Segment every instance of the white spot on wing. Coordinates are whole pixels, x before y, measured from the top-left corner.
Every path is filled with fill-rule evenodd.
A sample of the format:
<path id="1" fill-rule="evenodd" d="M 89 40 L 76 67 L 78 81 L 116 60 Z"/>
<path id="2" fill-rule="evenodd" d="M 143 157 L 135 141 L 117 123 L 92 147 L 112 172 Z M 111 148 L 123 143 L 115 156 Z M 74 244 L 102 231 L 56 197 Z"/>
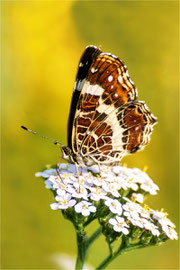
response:
<path id="1" fill-rule="evenodd" d="M 89 94 L 97 96 L 101 96 L 103 94 L 104 90 L 102 87 L 97 84 L 93 85 L 91 85 L 87 80 L 84 84 L 83 88 L 83 92 L 87 94 Z"/>
<path id="2" fill-rule="evenodd" d="M 110 83 L 113 79 L 113 76 L 111 74 L 108 78 L 108 80 Z"/>
<path id="3" fill-rule="evenodd" d="M 80 61 L 79 67 L 83 67 L 85 65 L 81 62 Z"/>
<path id="4" fill-rule="evenodd" d="M 98 69 L 95 69 L 93 66 L 91 69 L 91 73 L 94 73 L 98 71 Z"/>
<path id="5" fill-rule="evenodd" d="M 100 104 L 97 108 L 97 110 L 100 114 L 101 113 L 105 112 L 107 115 L 107 119 L 106 117 L 105 122 L 106 123 L 111 126 L 113 132 L 112 139 L 113 151 L 124 151 L 122 147 L 122 140 L 124 129 L 121 127 L 117 118 L 116 111 L 113 105 L 110 106 L 105 104 L 102 99 L 100 99 L 99 104 Z"/>

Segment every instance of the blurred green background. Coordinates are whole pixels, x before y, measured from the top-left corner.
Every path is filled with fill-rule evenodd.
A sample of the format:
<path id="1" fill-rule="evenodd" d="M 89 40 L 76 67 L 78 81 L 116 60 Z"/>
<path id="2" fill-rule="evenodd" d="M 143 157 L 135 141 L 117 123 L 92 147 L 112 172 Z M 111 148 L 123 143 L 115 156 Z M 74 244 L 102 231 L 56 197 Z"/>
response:
<path id="1" fill-rule="evenodd" d="M 34 173 L 39 171 L 47 164 L 55 164 L 58 160 L 60 152 L 58 148 L 49 142 L 27 133 L 20 129 L 20 125 L 26 125 L 30 128 L 66 144 L 67 128 L 67 121 L 73 85 L 80 56 L 87 45 L 93 44 L 101 47 L 104 52 L 109 52 L 119 56 L 126 63 L 131 77 L 137 87 L 140 100 L 145 100 L 154 115 L 158 118 L 158 122 L 151 137 L 151 143 L 143 151 L 127 157 L 123 161 L 130 167 L 138 167 L 142 169 L 147 164 L 150 177 L 160 186 L 159 195 L 150 197 L 147 202 L 152 208 L 159 209 L 164 208 L 169 214 L 170 219 L 178 226 L 178 104 L 179 69 L 178 1 L 64 1 L 2 1 L 2 8 L 2 141 L 2 251 L 2 269 L 58 269 L 57 263 L 53 259 L 54 254 L 64 253 L 75 256 L 76 252 L 75 232 L 71 223 L 64 219 L 60 212 L 50 210 L 49 204 L 53 202 L 53 197 L 50 191 L 46 190 L 42 181 L 35 178 Z M 178 241 L 168 240 L 164 245 L 135 251 L 124 255 L 113 262 L 107 269 L 178 269 Z M 87 261 L 94 267 L 109 253 L 104 239 L 102 236 L 92 247 Z M 93 224 L 92 231 L 97 226 Z"/>

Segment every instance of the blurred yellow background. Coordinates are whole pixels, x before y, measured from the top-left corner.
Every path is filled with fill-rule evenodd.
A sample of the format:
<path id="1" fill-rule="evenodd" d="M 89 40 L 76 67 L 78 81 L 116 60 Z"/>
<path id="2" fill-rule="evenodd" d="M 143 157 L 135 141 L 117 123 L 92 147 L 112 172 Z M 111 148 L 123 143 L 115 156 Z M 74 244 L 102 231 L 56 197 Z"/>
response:
<path id="1" fill-rule="evenodd" d="M 66 144 L 67 128 L 67 121 L 73 86 L 79 59 L 85 47 L 91 44 L 101 47 L 103 51 L 112 53 L 120 57 L 127 65 L 131 78 L 136 84 L 140 100 L 145 100 L 154 115 L 158 118 L 158 122 L 151 137 L 151 143 L 143 151 L 127 157 L 123 161 L 130 167 L 138 167 L 142 169 L 147 164 L 150 176 L 160 188 L 159 196 L 151 196 L 147 202 L 154 210 L 164 208 L 169 214 L 171 220 L 178 226 L 178 85 L 179 40 L 178 33 L 178 1 L 64 1 L 2 1 L 2 148 L 2 251 L 2 269 L 53 269 L 58 268 L 52 255 L 62 253 L 76 256 L 76 247 L 75 232 L 71 223 L 64 219 L 60 212 L 50 210 L 49 204 L 53 202 L 53 197 L 50 191 L 46 190 L 42 181 L 34 177 L 35 172 L 42 170 L 46 164 L 55 164 L 58 160 L 60 152 L 58 147 L 49 142 L 27 133 L 20 129 L 20 125 L 25 125 L 38 132 L 56 139 Z M 178 241 L 168 240 L 164 245 L 135 251 L 121 256 L 110 265 L 107 269 L 178 269 Z M 109 253 L 103 236 L 91 248 L 88 261 L 94 268 Z"/>

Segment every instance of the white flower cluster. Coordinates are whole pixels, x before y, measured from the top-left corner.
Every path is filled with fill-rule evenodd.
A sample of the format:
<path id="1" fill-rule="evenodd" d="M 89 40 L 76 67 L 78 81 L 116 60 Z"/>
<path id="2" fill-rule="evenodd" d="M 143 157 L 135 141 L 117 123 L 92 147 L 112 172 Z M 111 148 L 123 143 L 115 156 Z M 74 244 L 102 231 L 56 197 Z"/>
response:
<path id="1" fill-rule="evenodd" d="M 60 170 L 58 174 L 56 169 L 49 169 L 42 172 L 36 173 L 36 176 L 45 178 L 46 188 L 51 189 L 56 193 L 55 198 L 56 202 L 51 204 L 52 210 L 60 209 L 65 210 L 73 206 L 76 213 L 80 213 L 82 216 L 87 217 L 92 213 L 96 213 L 98 206 L 98 202 L 103 202 L 103 206 L 109 208 L 109 218 L 108 223 L 112 225 L 113 230 L 117 232 L 121 232 L 125 235 L 130 234 L 130 227 L 135 226 L 151 232 L 151 234 L 158 237 L 163 232 L 169 239 L 177 239 L 177 232 L 174 230 L 175 226 L 167 217 L 167 213 L 156 211 L 145 205 L 141 205 L 144 199 L 144 195 L 148 194 L 155 195 L 159 189 L 157 185 L 152 181 L 146 173 L 136 168 L 130 169 L 130 168 L 118 166 L 114 167 L 101 166 L 101 171 L 99 174 L 99 168 L 96 166 L 82 169 L 77 177 L 75 165 L 69 164 L 60 164 Z"/>

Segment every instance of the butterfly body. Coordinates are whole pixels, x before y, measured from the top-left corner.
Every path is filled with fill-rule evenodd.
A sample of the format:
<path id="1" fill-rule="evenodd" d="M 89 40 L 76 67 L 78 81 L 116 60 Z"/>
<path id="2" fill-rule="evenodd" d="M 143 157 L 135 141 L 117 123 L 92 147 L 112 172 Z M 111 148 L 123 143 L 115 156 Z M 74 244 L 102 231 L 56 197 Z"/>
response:
<path id="1" fill-rule="evenodd" d="M 100 49 L 94 46 L 88 46 L 85 50 L 80 60 L 79 67 L 74 87 L 68 123 L 68 146 L 62 148 L 63 158 L 72 163 L 75 163 L 83 167 L 98 164 L 110 165 L 112 166 L 120 164 L 122 157 L 128 154 L 133 153 L 143 148 L 149 141 L 153 126 L 156 122 L 156 118 L 151 114 L 144 102 L 136 100 L 137 96 L 137 91 L 134 84 L 130 78 L 126 67 L 122 61 L 115 56 L 108 53 L 102 53 Z"/>

